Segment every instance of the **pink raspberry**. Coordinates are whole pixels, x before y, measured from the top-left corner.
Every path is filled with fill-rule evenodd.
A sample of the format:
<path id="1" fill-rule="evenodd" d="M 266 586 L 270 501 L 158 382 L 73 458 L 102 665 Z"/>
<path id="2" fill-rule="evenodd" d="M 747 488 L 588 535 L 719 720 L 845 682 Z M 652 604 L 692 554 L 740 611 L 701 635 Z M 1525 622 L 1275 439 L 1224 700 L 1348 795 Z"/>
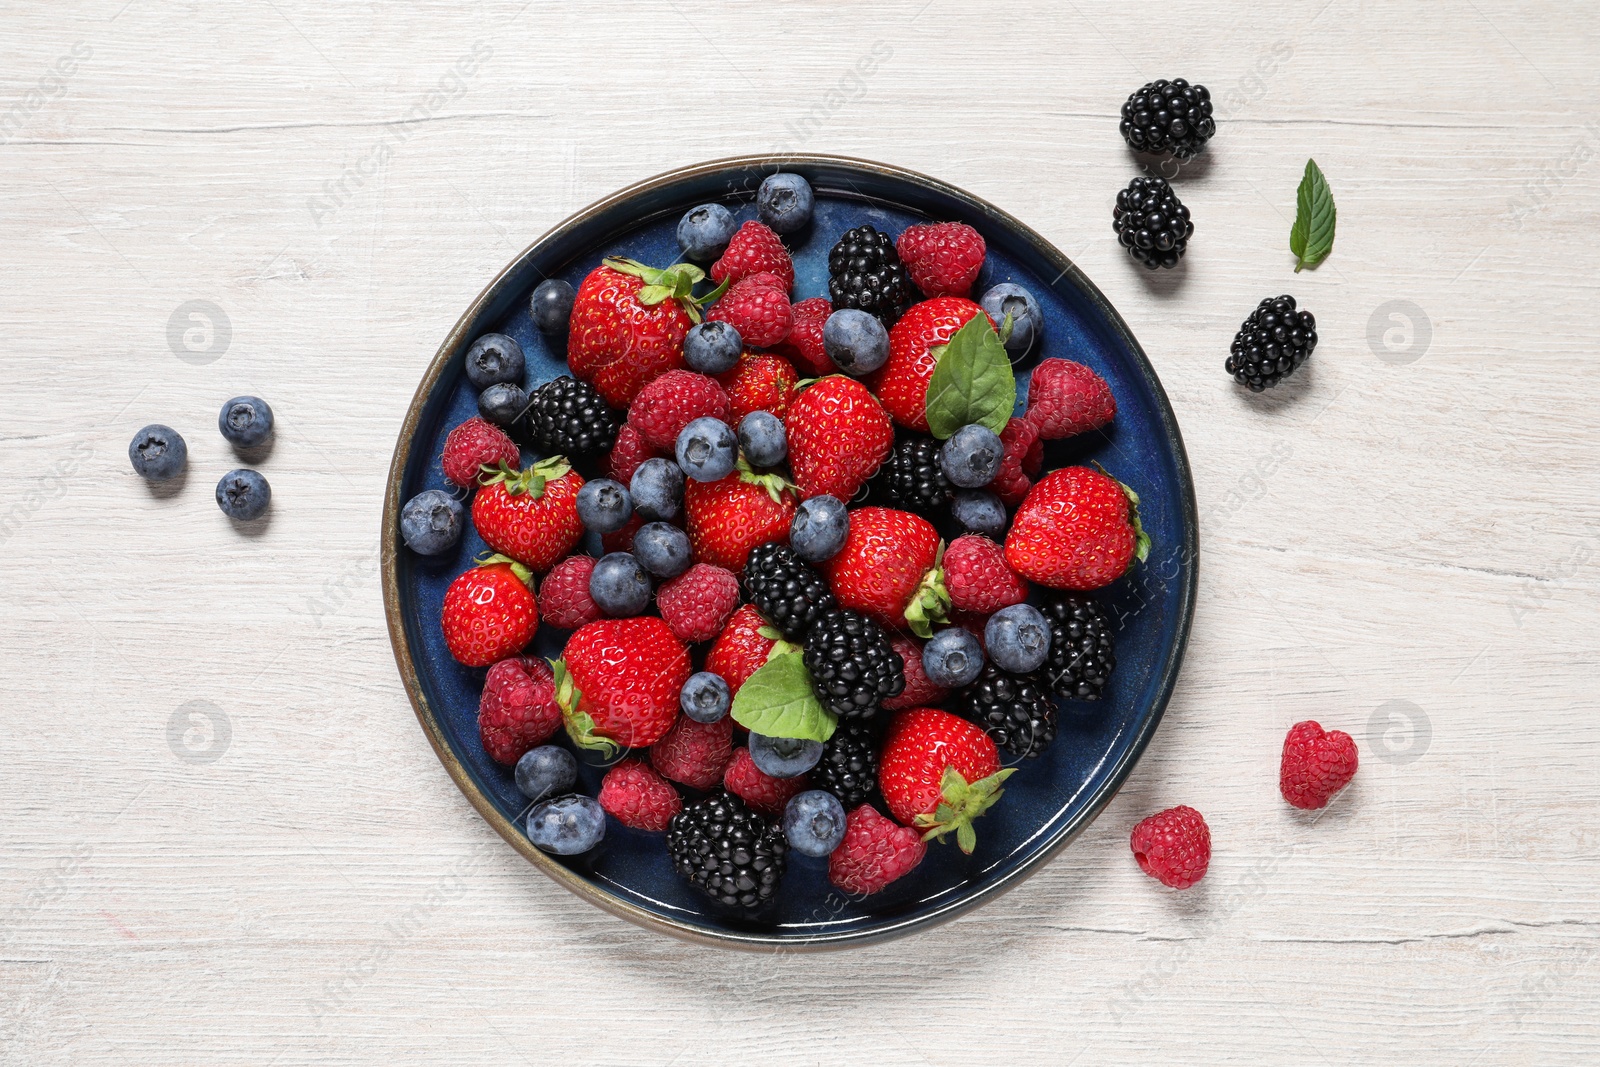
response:
<path id="1" fill-rule="evenodd" d="M 1023 501 L 1032 485 L 1031 478 L 1023 471 L 1023 464 L 1039 436 L 1038 427 L 1028 420 L 1014 417 L 1008 423 L 1000 435 L 1005 451 L 999 471 L 989 487 L 1008 507 L 1016 507 Z"/>
<path id="2" fill-rule="evenodd" d="M 656 600 L 662 618 L 677 637 L 689 643 L 708 641 L 716 637 L 739 604 L 740 594 L 739 579 L 730 571 L 707 563 L 697 563 L 687 571 L 663 584 L 657 591 Z"/>
<path id="3" fill-rule="evenodd" d="M 934 706 L 941 704 L 949 692 L 929 681 L 922 668 L 921 657 L 923 642 L 907 634 L 897 633 L 889 636 L 890 645 L 902 658 L 904 666 L 905 687 L 899 696 L 882 701 L 882 708 L 887 711 L 895 711 L 913 707 Z"/>
<path id="4" fill-rule="evenodd" d="M 609 769 L 603 779 L 598 798 L 601 807 L 625 826 L 646 831 L 663 831 L 682 807 L 682 801 L 676 790 L 652 768 L 641 760 L 627 758 Z"/>
<path id="5" fill-rule="evenodd" d="M 460 487 L 469 488 L 476 485 L 483 466 L 494 466 L 502 462 L 514 469 L 520 467 L 520 454 L 517 446 L 504 431 L 480 417 L 475 416 L 466 420 L 451 430 L 444 445 L 441 462 L 446 478 Z"/>
<path id="6" fill-rule="evenodd" d="M 1053 358 L 1042 361 L 1034 370 L 1030 380 L 1026 419 L 1037 426 L 1043 439 L 1054 441 L 1104 426 L 1114 418 L 1116 411 L 1115 399 L 1106 382 L 1094 371 L 1084 365 L 1065 359 Z"/>
<path id="7" fill-rule="evenodd" d="M 625 422 L 619 429 L 614 446 L 606 456 L 605 469 L 608 476 L 626 487 L 630 484 L 633 474 L 645 460 L 656 456 L 660 453 L 646 442 L 637 428 Z"/>
<path id="8" fill-rule="evenodd" d="M 711 724 L 700 723 L 680 714 L 672 727 L 649 751 L 650 760 L 656 769 L 668 778 L 696 789 L 709 789 L 721 781 L 725 769 L 732 757 L 732 722 L 731 715 Z"/>
<path id="9" fill-rule="evenodd" d="M 736 750 L 724 773 L 723 784 L 727 790 L 746 802 L 753 810 L 774 818 L 780 815 L 789 800 L 807 787 L 806 775 L 785 779 L 772 777 L 757 767 L 747 748 L 740 747 Z"/>
<path id="10" fill-rule="evenodd" d="M 515 765 L 522 755 L 550 738 L 562 726 L 562 711 L 556 700 L 553 674 L 547 663 L 538 657 L 512 657 L 493 664 L 487 672 L 480 700 L 478 720 L 482 744 L 488 755 L 497 762 L 508 766 Z"/>
<path id="11" fill-rule="evenodd" d="M 1135 826 L 1130 837 L 1131 848 L 1141 869 L 1167 886 L 1178 889 L 1187 889 L 1201 880 L 1207 870 L 1211 853 L 1210 831 L 1201 814 L 1191 807 L 1179 805 L 1148 817 Z"/>
<path id="12" fill-rule="evenodd" d="M 1029 584 L 1014 572 L 1006 562 L 1001 545 L 981 535 L 969 534 L 957 538 L 950 543 L 943 560 L 946 584 L 953 606 L 957 609 L 986 615 L 1026 600 L 1029 590 Z"/>
<path id="13" fill-rule="evenodd" d="M 573 555 L 555 565 L 541 584 L 538 595 L 538 607 L 541 618 L 548 624 L 559 628 L 573 630 L 603 617 L 603 613 L 594 602 L 589 591 L 589 584 L 596 560 L 588 555 Z"/>
<path id="14" fill-rule="evenodd" d="M 791 256 L 777 233 L 761 222 L 753 220 L 744 223 L 731 240 L 722 256 L 714 262 L 709 272 L 711 280 L 718 283 L 726 280 L 733 284 L 755 274 L 769 273 L 778 277 L 785 293 L 794 285 L 794 269 Z"/>
<path id="15" fill-rule="evenodd" d="M 732 285 L 705 314 L 708 320 L 725 321 L 734 327 L 746 344 L 764 348 L 777 345 L 787 337 L 792 326 L 792 309 L 786 287 L 776 275 L 763 273 L 752 275 Z"/>
<path id="16" fill-rule="evenodd" d="M 869 804 L 862 804 L 847 815 L 845 837 L 829 856 L 828 877 L 832 884 L 850 894 L 865 895 L 877 892 L 911 871 L 921 862 L 926 850 L 921 834 L 884 816 Z"/>
<path id="17" fill-rule="evenodd" d="M 730 412 L 729 400 L 721 385 L 712 377 L 692 371 L 678 369 L 668 371 L 648 384 L 641 390 L 628 411 L 627 424 L 633 427 L 648 446 L 666 453 L 673 449 L 682 430 L 697 417 L 713 417 L 727 422 Z"/>
<path id="18" fill-rule="evenodd" d="M 1351 736 L 1343 731 L 1325 731 L 1316 721 L 1305 721 L 1292 726 L 1285 739 L 1280 770 L 1280 789 L 1286 801 L 1296 808 L 1314 810 L 1324 807 L 1331 797 L 1351 781 L 1358 768 L 1358 749 Z"/>
<path id="19" fill-rule="evenodd" d="M 791 310 L 792 325 L 789 334 L 778 348 L 781 353 L 789 357 L 806 376 L 814 377 L 833 373 L 837 370 L 823 349 L 823 327 L 833 310 L 831 301 L 823 297 L 813 297 L 793 304 Z"/>
<path id="20" fill-rule="evenodd" d="M 962 222 L 911 225 L 901 235 L 896 244 L 896 250 L 912 279 L 927 297 L 950 296 L 967 297 L 984 263 L 986 252 L 985 239 L 972 227 Z"/>

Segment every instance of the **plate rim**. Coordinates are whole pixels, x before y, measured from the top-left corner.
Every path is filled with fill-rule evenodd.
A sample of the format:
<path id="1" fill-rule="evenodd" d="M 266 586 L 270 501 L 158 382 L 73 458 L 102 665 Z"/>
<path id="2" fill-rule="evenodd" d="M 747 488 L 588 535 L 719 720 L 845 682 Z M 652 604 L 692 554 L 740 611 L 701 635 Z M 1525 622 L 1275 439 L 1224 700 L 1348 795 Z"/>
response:
<path id="1" fill-rule="evenodd" d="M 558 884 L 606 912 L 653 931 L 696 944 L 761 952 L 834 950 L 883 942 L 939 925 L 994 900 L 1037 872 L 1088 827 L 1119 792 L 1157 729 L 1173 694 L 1191 631 L 1198 586 L 1199 558 L 1198 510 L 1190 464 L 1171 402 L 1145 351 L 1115 307 L 1073 261 L 1031 227 L 987 201 L 949 183 L 900 166 L 843 155 L 759 153 L 708 160 L 668 170 L 626 186 L 570 214 L 530 243 L 489 281 L 448 332 L 417 386 L 400 427 L 387 479 L 382 518 L 380 574 L 389 640 L 412 708 L 432 749 L 464 796 L 501 838 Z M 423 410 L 470 326 L 500 294 L 503 286 L 537 250 L 624 201 L 678 182 L 726 170 L 770 171 L 811 166 L 860 169 L 928 188 L 961 203 L 997 225 L 1010 228 L 1050 262 L 1084 294 L 1121 336 L 1158 403 L 1163 431 L 1174 458 L 1180 482 L 1184 543 L 1193 547 L 1180 597 L 1178 636 L 1160 669 L 1160 680 L 1150 713 L 1091 800 L 1042 848 L 989 885 L 952 898 L 930 912 L 861 931 L 802 935 L 712 930 L 657 914 L 611 893 L 536 849 L 478 786 L 451 747 L 421 685 L 410 648 L 401 607 L 399 574 L 401 489 Z"/>

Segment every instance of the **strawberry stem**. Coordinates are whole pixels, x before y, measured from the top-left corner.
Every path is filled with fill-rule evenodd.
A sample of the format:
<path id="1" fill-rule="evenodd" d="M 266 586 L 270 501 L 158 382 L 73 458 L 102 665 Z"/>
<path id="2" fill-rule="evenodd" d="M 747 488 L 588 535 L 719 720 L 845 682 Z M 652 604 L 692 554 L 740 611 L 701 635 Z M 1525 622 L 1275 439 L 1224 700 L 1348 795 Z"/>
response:
<path id="1" fill-rule="evenodd" d="M 970 784 L 953 766 L 946 765 L 941 781 L 941 799 L 934 812 L 917 815 L 914 821 L 916 828 L 923 830 L 923 840 L 937 840 L 954 830 L 958 846 L 963 853 L 970 854 L 977 843 L 973 821 L 987 811 L 1003 795 L 1002 784 L 1016 769 L 1006 768 Z"/>
<path id="2" fill-rule="evenodd" d="M 684 262 L 676 263 L 666 268 L 654 268 L 626 257 L 609 257 L 603 260 L 604 265 L 615 271 L 639 278 L 646 283 L 635 296 L 645 306 L 658 305 L 670 299 L 677 301 L 692 321 L 698 323 L 702 320 L 701 307 L 712 302 L 721 296 L 728 286 L 726 279 L 710 292 L 698 297 L 693 295 L 693 287 L 705 279 L 705 272 L 696 265 Z"/>

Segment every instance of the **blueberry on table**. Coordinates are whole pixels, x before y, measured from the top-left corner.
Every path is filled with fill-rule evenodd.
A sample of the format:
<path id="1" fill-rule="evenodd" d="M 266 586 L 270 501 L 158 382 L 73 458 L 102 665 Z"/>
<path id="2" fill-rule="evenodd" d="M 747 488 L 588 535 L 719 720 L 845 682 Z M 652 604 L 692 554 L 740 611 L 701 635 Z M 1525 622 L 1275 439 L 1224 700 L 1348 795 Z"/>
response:
<path id="1" fill-rule="evenodd" d="M 538 801 L 555 794 L 563 793 L 573 788 L 576 781 L 577 767 L 575 757 L 566 749 L 553 745 L 541 745 L 523 754 L 514 768 L 514 781 L 519 791 L 531 801 Z"/>
<path id="2" fill-rule="evenodd" d="M 997 495 L 987 490 L 977 489 L 962 489 L 954 493 L 950 507 L 952 518 L 968 532 L 981 534 L 999 542 L 1003 542 L 1007 527 L 1007 513 L 1003 503 Z"/>
<path id="3" fill-rule="evenodd" d="M 681 509 L 684 495 L 684 474 L 674 461 L 654 456 L 640 464 L 630 481 L 629 489 L 635 511 L 644 519 L 665 520 L 675 518 Z"/>
<path id="4" fill-rule="evenodd" d="M 774 467 L 787 457 L 787 437 L 783 422 L 771 413 L 763 410 L 749 412 L 741 421 L 738 432 L 738 444 L 749 464 L 755 467 Z"/>
<path id="5" fill-rule="evenodd" d="M 250 469 L 238 469 L 225 474 L 217 483 L 215 495 L 218 506 L 228 517 L 240 521 L 250 521 L 256 519 L 266 510 L 271 498 L 271 491 L 267 480 L 257 471 Z"/>
<path id="6" fill-rule="evenodd" d="M 789 799 L 782 817 L 782 829 L 790 846 L 804 855 L 815 857 L 826 857 L 842 842 L 846 828 L 846 813 L 840 800 L 830 792 L 818 789 L 804 791 Z"/>
<path id="7" fill-rule="evenodd" d="M 791 524 L 790 545 L 794 552 L 804 560 L 815 563 L 830 559 L 842 549 L 848 534 L 849 520 L 846 505 L 835 497 L 828 495 L 819 495 L 804 501 L 799 505 Z"/>
<path id="8" fill-rule="evenodd" d="M 680 692 L 680 707 L 689 718 L 699 723 L 716 723 L 728 714 L 731 704 L 731 693 L 727 682 L 718 674 L 708 671 L 702 671 L 690 676 Z"/>
<path id="9" fill-rule="evenodd" d="M 478 408 L 480 415 L 488 421 L 504 428 L 512 426 L 528 408 L 529 398 L 520 385 L 512 383 L 497 383 L 483 390 L 478 397 Z"/>
<path id="10" fill-rule="evenodd" d="M 728 371 L 736 365 L 743 350 L 743 341 L 736 328 L 724 320 L 710 320 L 691 327 L 684 340 L 684 359 L 689 368 L 702 374 L 715 375 Z"/>
<path id="11" fill-rule="evenodd" d="M 988 485 L 997 474 L 1004 456 L 1004 446 L 996 433 L 981 424 L 969 424 L 959 428 L 941 447 L 939 455 L 940 469 L 947 479 L 956 487 L 972 489 Z"/>
<path id="12" fill-rule="evenodd" d="M 542 802 L 529 813 L 526 824 L 529 839 L 537 847 L 546 852 L 558 855 L 577 855 L 594 848 L 603 839 L 605 830 L 605 814 L 597 800 L 574 794 Z"/>
<path id="13" fill-rule="evenodd" d="M 1024 674 L 1037 670 L 1044 662 L 1048 654 L 1052 632 L 1050 624 L 1039 610 L 1028 604 L 1016 604 L 1002 609 L 991 616 L 985 627 L 984 644 L 989 658 L 997 667 L 1014 674 Z"/>
<path id="14" fill-rule="evenodd" d="M 596 479 L 585 483 L 578 493 L 576 503 L 579 519 L 587 529 L 603 535 L 619 530 L 627 523 L 633 512 L 633 506 L 628 490 L 619 483 L 610 479 Z"/>
<path id="15" fill-rule="evenodd" d="M 675 577 L 687 570 L 692 562 L 692 549 L 687 535 L 682 529 L 665 522 L 650 522 L 641 526 L 634 536 L 633 554 L 643 568 L 651 574 L 662 579 Z"/>
<path id="16" fill-rule="evenodd" d="M 612 617 L 629 617 L 641 614 L 649 604 L 652 588 L 650 578 L 633 554 L 621 551 L 605 554 L 595 565 L 590 576 L 589 587 L 590 597 L 601 611 Z"/>
<path id="17" fill-rule="evenodd" d="M 130 441 L 128 453 L 133 470 L 141 477 L 153 481 L 164 481 L 178 476 L 186 467 L 187 447 L 184 438 L 171 428 L 162 424 L 150 424 L 139 430 Z"/>
<path id="18" fill-rule="evenodd" d="M 721 420 L 710 416 L 703 416 L 692 421 L 682 430 L 676 441 L 675 452 L 678 466 L 686 476 L 702 482 L 718 481 L 732 473 L 738 458 L 738 439 L 731 427 Z"/>
<path id="19" fill-rule="evenodd" d="M 575 301 L 576 294 L 573 286 L 564 280 L 556 279 L 546 279 L 535 288 L 530 299 L 530 311 L 535 327 L 545 334 L 558 334 L 566 332 Z"/>
<path id="20" fill-rule="evenodd" d="M 1003 344 L 1013 364 L 1029 353 L 1044 331 L 1042 310 L 1032 294 L 1025 288 L 1012 282 L 1002 282 L 985 291 L 979 302 L 998 328 L 1002 328 L 1008 314 L 1012 322 L 1011 330 Z"/>
<path id="21" fill-rule="evenodd" d="M 792 173 L 779 173 L 766 177 L 757 192 L 757 212 L 759 220 L 779 234 L 789 234 L 799 231 L 811 222 L 814 208 L 814 193 L 808 181 L 800 175 Z"/>
<path id="22" fill-rule="evenodd" d="M 412 550 L 422 555 L 436 555 L 451 549 L 459 542 L 464 526 L 464 509 L 462 503 L 449 493 L 435 489 L 417 494 L 405 504 L 401 511 L 400 526 L 403 539 Z"/>
<path id="23" fill-rule="evenodd" d="M 513 338 L 503 334 L 491 333 L 479 337 L 468 350 L 465 359 L 466 374 L 474 388 L 482 390 L 499 383 L 519 383 L 524 379 L 525 357 L 519 343 Z"/>
<path id="24" fill-rule="evenodd" d="M 775 778 L 794 778 L 812 769 L 820 760 L 824 744 L 815 740 L 772 737 L 751 732 L 749 739 L 750 756 L 758 769 Z"/>
<path id="25" fill-rule="evenodd" d="M 883 323 L 875 316 L 859 309 L 847 308 L 832 313 L 825 322 L 823 333 L 824 352 L 841 371 L 852 376 L 863 376 L 882 367 L 889 355 L 889 337 Z"/>
<path id="26" fill-rule="evenodd" d="M 700 262 L 709 262 L 722 255 L 738 228 L 738 224 L 729 210 L 721 204 L 709 203 L 692 208 L 681 218 L 676 231 L 677 240 L 686 258 Z"/>
<path id="27" fill-rule="evenodd" d="M 218 426 L 223 437 L 237 448 L 249 448 L 261 445 L 271 437 L 274 424 L 274 417 L 270 406 L 262 399 L 252 396 L 238 396 L 227 401 L 219 411 Z"/>
<path id="28" fill-rule="evenodd" d="M 952 627 L 940 631 L 927 641 L 923 647 L 921 659 L 923 670 L 929 681 L 942 688 L 954 689 L 966 686 L 976 679 L 984 663 L 983 649 L 975 635 L 960 627 Z"/>

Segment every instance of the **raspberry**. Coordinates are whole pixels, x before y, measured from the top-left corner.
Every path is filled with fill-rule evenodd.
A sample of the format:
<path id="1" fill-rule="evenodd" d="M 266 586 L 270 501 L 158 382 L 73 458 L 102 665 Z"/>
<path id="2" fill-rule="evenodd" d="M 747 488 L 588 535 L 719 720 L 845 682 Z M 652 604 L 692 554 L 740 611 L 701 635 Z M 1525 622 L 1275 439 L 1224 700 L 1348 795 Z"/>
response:
<path id="1" fill-rule="evenodd" d="M 940 705 L 949 692 L 928 680 L 921 663 L 922 641 L 905 634 L 895 634 L 890 636 L 890 645 L 902 658 L 904 670 L 905 684 L 903 691 L 898 696 L 886 699 L 881 703 L 885 711 L 895 711 L 913 707 Z"/>
<path id="2" fill-rule="evenodd" d="M 458 486 L 469 488 L 476 485 L 483 466 L 494 466 L 503 462 L 514 469 L 520 466 L 520 453 L 516 445 L 504 431 L 480 417 L 475 416 L 454 427 L 446 438 L 441 461 L 445 477 Z"/>
<path id="3" fill-rule="evenodd" d="M 787 336 L 792 325 L 792 311 L 787 291 L 778 277 L 769 273 L 757 273 L 737 282 L 708 310 L 706 318 L 713 321 L 726 321 L 735 328 L 745 343 L 764 348 L 778 344 Z"/>
<path id="4" fill-rule="evenodd" d="M 953 606 L 960 610 L 989 614 L 1027 599 L 1029 584 L 1014 572 L 1006 562 L 1000 545 L 982 535 L 968 534 L 951 541 L 944 558 L 945 581 Z"/>
<path id="5" fill-rule="evenodd" d="M 1023 473 L 1030 479 L 1037 479 L 1043 469 L 1044 453 L 1044 437 L 1038 437 L 1030 447 L 1022 460 L 1021 467 Z"/>
<path id="6" fill-rule="evenodd" d="M 491 758 L 504 765 L 514 765 L 527 751 L 549 739 L 563 723 L 561 709 L 556 700 L 553 674 L 547 663 L 538 657 L 512 657 L 493 664 L 487 672 L 480 700 L 478 721 L 483 747 Z"/>
<path id="7" fill-rule="evenodd" d="M 660 453 L 646 442 L 636 427 L 625 422 L 618 431 L 615 444 L 606 457 L 605 466 L 607 475 L 626 487 L 639 465 Z"/>
<path id="8" fill-rule="evenodd" d="M 1325 731 L 1315 720 L 1295 724 L 1289 731 L 1284 742 L 1280 774 L 1280 789 L 1286 801 L 1296 808 L 1314 810 L 1324 807 L 1331 797 L 1351 781 L 1358 768 L 1358 750 L 1350 735 L 1342 731 Z"/>
<path id="9" fill-rule="evenodd" d="M 729 402 L 726 393 L 714 378 L 688 370 L 670 370 L 641 389 L 628 413 L 628 424 L 636 429 L 645 443 L 652 448 L 668 453 L 673 449 L 682 430 L 696 418 L 710 416 L 726 422 L 729 417 Z"/>
<path id="10" fill-rule="evenodd" d="M 644 519 L 636 513 L 631 516 L 626 524 L 618 530 L 602 536 L 602 547 L 606 553 L 621 551 L 631 551 L 635 534 L 644 525 Z"/>
<path id="11" fill-rule="evenodd" d="M 1141 869 L 1167 886 L 1178 889 L 1186 889 L 1197 883 L 1206 873 L 1211 853 L 1210 831 L 1200 813 L 1189 806 L 1177 806 L 1148 817 L 1135 826 L 1130 836 L 1130 846 Z"/>
<path id="12" fill-rule="evenodd" d="M 652 768 L 641 760 L 627 759 L 613 766 L 604 776 L 598 798 L 600 806 L 625 826 L 646 831 L 664 831 L 673 816 L 682 809 L 682 802 L 676 790 Z"/>
<path id="13" fill-rule="evenodd" d="M 896 252 L 916 285 L 930 298 L 945 295 L 967 297 L 984 263 L 986 246 L 982 236 L 968 224 L 952 222 L 911 226 L 902 233 L 896 244 Z"/>
<path id="14" fill-rule="evenodd" d="M 730 400 L 730 425 L 736 427 L 746 415 L 756 410 L 767 411 L 781 420 L 787 412 L 793 390 L 798 381 L 798 374 L 788 361 L 777 355 L 746 351 L 735 368 L 718 376 Z"/>
<path id="15" fill-rule="evenodd" d="M 777 633 L 752 605 L 744 605 L 734 613 L 708 653 L 706 661 L 706 670 L 718 674 L 726 681 L 732 693 L 736 694 L 745 681 L 765 663 L 778 639 Z"/>
<path id="16" fill-rule="evenodd" d="M 742 800 L 754 811 L 772 817 L 780 816 L 788 800 L 808 787 L 806 775 L 785 779 L 775 778 L 762 771 L 756 766 L 748 749 L 742 747 L 736 750 L 724 773 L 723 780 L 724 787 Z"/>
<path id="17" fill-rule="evenodd" d="M 1008 506 L 1015 507 L 1021 503 L 1032 486 L 1031 478 L 1022 470 L 1025 460 L 1039 436 L 1038 426 L 1026 419 L 1012 418 L 1000 435 L 1005 451 L 999 471 L 989 487 Z"/>
<path id="18" fill-rule="evenodd" d="M 820 376 L 833 373 L 836 369 L 824 350 L 823 331 L 826 321 L 833 311 L 832 303 L 828 298 L 814 297 L 792 304 L 792 323 L 790 333 L 777 350 L 793 361 L 796 367 L 809 376 Z"/>
<path id="19" fill-rule="evenodd" d="M 1037 427 L 1042 440 L 1061 439 L 1105 426 L 1116 414 L 1116 402 L 1105 381 L 1090 368 L 1069 360 L 1053 358 L 1042 361 L 1034 370 L 1030 381 L 1026 419 Z"/>
<path id="20" fill-rule="evenodd" d="M 696 789 L 708 789 L 720 782 L 724 770 L 732 756 L 732 718 L 727 717 L 710 724 L 700 723 L 681 714 L 674 724 L 660 740 L 649 748 L 650 761 L 657 770 L 668 778 Z"/>
<path id="21" fill-rule="evenodd" d="M 704 563 L 697 563 L 684 573 L 663 584 L 657 591 L 657 604 L 662 618 L 677 637 L 686 642 L 708 641 L 717 636 L 739 603 L 740 591 L 738 576 L 723 568 Z"/>
<path id="22" fill-rule="evenodd" d="M 789 253 L 776 233 L 758 221 L 747 221 L 735 234 L 724 253 L 711 267 L 710 274 L 713 281 L 720 283 L 725 280 L 735 284 L 752 275 L 766 273 L 777 276 L 785 293 L 794 285 L 794 268 Z"/>
<path id="23" fill-rule="evenodd" d="M 848 893 L 866 895 L 878 892 L 916 867 L 926 853 L 926 846 L 917 830 L 899 825 L 868 804 L 863 804 L 848 813 L 844 840 L 829 856 L 829 882 Z"/>
<path id="24" fill-rule="evenodd" d="M 589 584 L 596 560 L 588 555 L 574 555 L 558 563 L 548 574 L 539 587 L 538 602 L 540 616 L 546 623 L 559 628 L 573 630 L 601 618 L 603 614 L 590 596 Z"/>

